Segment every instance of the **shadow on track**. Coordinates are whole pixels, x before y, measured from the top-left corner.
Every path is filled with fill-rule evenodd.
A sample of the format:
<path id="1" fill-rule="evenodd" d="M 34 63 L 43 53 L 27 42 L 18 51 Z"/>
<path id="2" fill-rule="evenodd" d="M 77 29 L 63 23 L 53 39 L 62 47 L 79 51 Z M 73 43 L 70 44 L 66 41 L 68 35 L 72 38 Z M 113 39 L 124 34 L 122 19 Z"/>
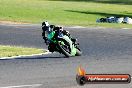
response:
<path id="1" fill-rule="evenodd" d="M 56 58 L 67 58 L 64 56 L 40 56 L 36 57 L 27 57 L 15 58 L 16 59 L 43 59 Z"/>

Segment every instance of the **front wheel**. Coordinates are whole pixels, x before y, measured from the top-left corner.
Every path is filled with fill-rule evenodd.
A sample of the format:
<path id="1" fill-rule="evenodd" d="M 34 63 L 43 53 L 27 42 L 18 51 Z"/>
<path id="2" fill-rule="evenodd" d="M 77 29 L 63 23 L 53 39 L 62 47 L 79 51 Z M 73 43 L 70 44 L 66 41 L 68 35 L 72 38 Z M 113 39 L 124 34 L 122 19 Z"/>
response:
<path id="1" fill-rule="evenodd" d="M 82 54 L 81 50 L 77 48 L 76 49 L 76 55 L 74 56 L 81 56 Z"/>
<path id="2" fill-rule="evenodd" d="M 66 40 L 62 39 L 59 43 L 58 41 L 58 46 L 61 52 L 67 57 L 71 57 L 71 53 L 70 55 L 71 52 L 70 45 Z M 63 41 L 64 44 L 62 44 Z"/>

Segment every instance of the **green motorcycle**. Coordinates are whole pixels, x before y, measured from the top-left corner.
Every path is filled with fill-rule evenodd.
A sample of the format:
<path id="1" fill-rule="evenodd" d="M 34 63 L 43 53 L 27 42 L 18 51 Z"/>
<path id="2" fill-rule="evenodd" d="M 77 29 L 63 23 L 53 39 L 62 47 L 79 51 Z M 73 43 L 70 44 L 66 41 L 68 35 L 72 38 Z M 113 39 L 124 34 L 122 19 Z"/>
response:
<path id="1" fill-rule="evenodd" d="M 54 31 L 53 31 L 47 35 L 47 37 L 50 42 L 48 48 L 50 51 L 50 52 L 54 52 L 55 51 L 65 55 L 66 57 L 77 56 L 81 56 L 82 53 L 79 47 L 79 44 L 76 43 L 71 40 L 69 36 L 63 35 L 57 35 L 57 37 L 54 36 L 56 36 L 56 32 Z"/>

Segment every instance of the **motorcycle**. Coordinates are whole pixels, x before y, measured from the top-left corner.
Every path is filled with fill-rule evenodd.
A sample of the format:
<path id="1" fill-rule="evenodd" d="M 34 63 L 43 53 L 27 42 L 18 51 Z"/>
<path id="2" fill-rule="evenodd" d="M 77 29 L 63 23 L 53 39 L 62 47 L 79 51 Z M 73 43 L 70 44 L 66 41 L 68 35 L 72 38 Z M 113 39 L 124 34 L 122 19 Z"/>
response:
<path id="1" fill-rule="evenodd" d="M 77 56 L 81 56 L 82 53 L 79 47 L 79 43 L 73 42 L 70 38 L 69 36 L 61 34 L 57 34 L 57 36 L 55 31 L 53 31 L 47 35 L 47 37 L 50 42 L 48 48 L 50 52 L 54 52 L 55 51 L 65 55 L 66 57 Z M 56 34 L 57 37 L 55 37 Z"/>

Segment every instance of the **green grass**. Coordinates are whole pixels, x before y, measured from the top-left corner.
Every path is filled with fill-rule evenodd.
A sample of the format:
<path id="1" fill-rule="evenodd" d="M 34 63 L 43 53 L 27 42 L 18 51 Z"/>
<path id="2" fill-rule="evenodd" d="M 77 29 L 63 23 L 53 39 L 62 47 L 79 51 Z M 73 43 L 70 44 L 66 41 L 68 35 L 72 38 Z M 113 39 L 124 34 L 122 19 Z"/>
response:
<path id="1" fill-rule="evenodd" d="M 41 22 L 46 20 L 53 24 L 66 25 L 71 25 L 90 26 L 94 26 L 94 27 L 98 26 L 111 27 L 120 28 L 125 27 L 132 28 L 132 25 L 126 24 L 116 24 L 104 23 L 106 24 L 100 23 L 96 23 L 96 19 L 98 18 L 110 16 L 127 16 L 132 17 L 132 9 L 131 11 L 132 5 L 131 6 L 132 2 L 131 0 L 83 0 L 76 0 L 78 1 L 72 0 L 65 0 L 61 1 L 53 0 L 48 1 L 46 0 L 0 0 L 0 20 L 13 21 L 21 22 L 36 23 L 41 23 Z"/>
<path id="2" fill-rule="evenodd" d="M 14 46 L 8 46 L 0 45 L 0 58 L 3 57 L 8 57 L 15 56 L 24 55 L 28 55 L 35 54 L 44 53 L 44 50 L 40 49 L 32 48 L 18 47 Z"/>

